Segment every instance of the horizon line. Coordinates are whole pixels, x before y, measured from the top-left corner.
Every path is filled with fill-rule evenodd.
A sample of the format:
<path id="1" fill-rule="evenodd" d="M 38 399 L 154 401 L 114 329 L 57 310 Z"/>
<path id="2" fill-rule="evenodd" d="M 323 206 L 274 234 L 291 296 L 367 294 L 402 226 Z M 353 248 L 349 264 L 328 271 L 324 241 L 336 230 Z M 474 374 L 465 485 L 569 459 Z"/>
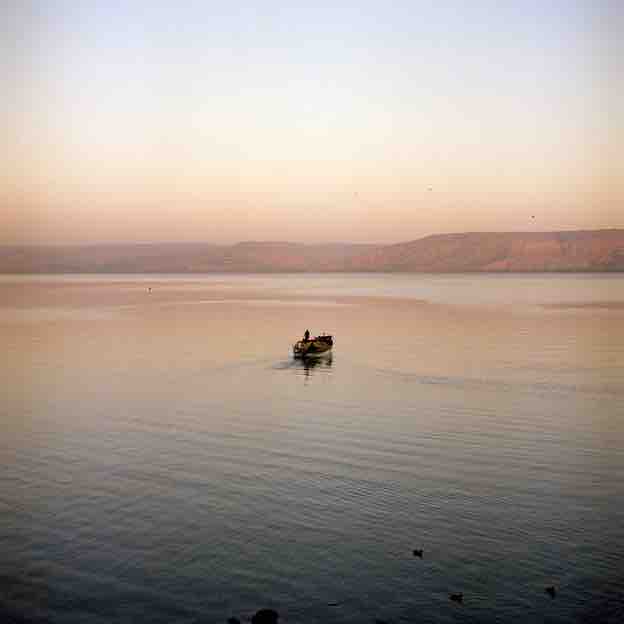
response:
<path id="1" fill-rule="evenodd" d="M 415 238 L 401 240 L 393 242 L 361 242 L 341 241 L 305 242 L 294 240 L 260 239 L 249 239 L 239 240 L 232 243 L 215 243 L 208 240 L 200 240 L 120 241 L 79 242 L 47 242 L 43 243 L 35 242 L 16 242 L 6 243 L 0 242 L 0 248 L 17 247 L 21 248 L 52 247 L 92 247 L 125 246 L 180 245 L 209 245 L 213 247 L 233 247 L 238 245 L 261 244 L 309 246 L 337 246 L 341 245 L 360 246 L 388 246 L 404 244 L 435 237 L 488 234 L 521 235 L 567 234 L 582 233 L 615 232 L 624 232 L 624 227 L 605 227 L 601 228 L 561 230 L 482 230 L 433 233 Z"/>

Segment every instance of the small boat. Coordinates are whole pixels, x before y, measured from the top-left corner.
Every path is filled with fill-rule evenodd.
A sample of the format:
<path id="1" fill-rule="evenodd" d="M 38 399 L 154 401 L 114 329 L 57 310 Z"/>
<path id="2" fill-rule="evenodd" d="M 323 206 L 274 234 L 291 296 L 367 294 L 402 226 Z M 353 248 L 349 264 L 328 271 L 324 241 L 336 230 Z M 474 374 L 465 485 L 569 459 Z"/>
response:
<path id="1" fill-rule="evenodd" d="M 293 346 L 293 354 L 295 358 L 304 358 L 319 357 L 331 354 L 331 352 L 333 345 L 333 338 L 331 335 L 321 334 L 323 335 L 297 341 Z"/>

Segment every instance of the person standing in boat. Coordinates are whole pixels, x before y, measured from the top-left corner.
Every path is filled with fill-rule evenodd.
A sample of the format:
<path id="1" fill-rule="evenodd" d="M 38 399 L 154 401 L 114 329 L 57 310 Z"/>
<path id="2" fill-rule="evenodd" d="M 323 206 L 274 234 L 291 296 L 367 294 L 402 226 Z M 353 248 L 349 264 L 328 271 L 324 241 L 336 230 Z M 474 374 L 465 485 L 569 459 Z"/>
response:
<path id="1" fill-rule="evenodd" d="M 306 329 L 304 335 L 304 340 L 305 342 L 309 341 L 310 337 L 310 333 L 308 329 Z"/>

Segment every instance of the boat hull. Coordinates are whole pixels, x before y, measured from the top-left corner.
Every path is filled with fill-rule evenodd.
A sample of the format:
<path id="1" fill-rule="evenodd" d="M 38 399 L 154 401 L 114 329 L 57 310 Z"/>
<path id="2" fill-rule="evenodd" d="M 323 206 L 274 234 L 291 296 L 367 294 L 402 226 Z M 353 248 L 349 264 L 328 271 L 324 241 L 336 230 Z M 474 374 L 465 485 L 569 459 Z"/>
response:
<path id="1" fill-rule="evenodd" d="M 324 351 L 319 351 L 304 353 L 294 353 L 295 358 L 307 359 L 327 357 L 332 355 L 332 348 L 330 347 Z"/>
<path id="2" fill-rule="evenodd" d="M 333 345 L 326 342 L 313 340 L 314 341 L 299 341 L 293 345 L 293 354 L 295 358 L 317 358 L 326 356 L 331 354 L 332 348 Z"/>

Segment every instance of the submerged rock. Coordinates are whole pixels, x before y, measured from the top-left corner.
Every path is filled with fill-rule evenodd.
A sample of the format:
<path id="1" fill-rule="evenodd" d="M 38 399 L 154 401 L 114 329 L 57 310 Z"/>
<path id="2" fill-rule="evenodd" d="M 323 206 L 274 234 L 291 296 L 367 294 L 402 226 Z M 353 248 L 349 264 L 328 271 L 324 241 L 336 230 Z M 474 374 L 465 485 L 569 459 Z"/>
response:
<path id="1" fill-rule="evenodd" d="M 458 602 L 459 603 L 463 603 L 463 593 L 455 593 L 449 595 L 449 599 L 452 601 Z"/>
<path id="2" fill-rule="evenodd" d="M 279 617 L 278 613 L 272 609 L 261 609 L 252 617 L 251 624 L 277 624 Z"/>

